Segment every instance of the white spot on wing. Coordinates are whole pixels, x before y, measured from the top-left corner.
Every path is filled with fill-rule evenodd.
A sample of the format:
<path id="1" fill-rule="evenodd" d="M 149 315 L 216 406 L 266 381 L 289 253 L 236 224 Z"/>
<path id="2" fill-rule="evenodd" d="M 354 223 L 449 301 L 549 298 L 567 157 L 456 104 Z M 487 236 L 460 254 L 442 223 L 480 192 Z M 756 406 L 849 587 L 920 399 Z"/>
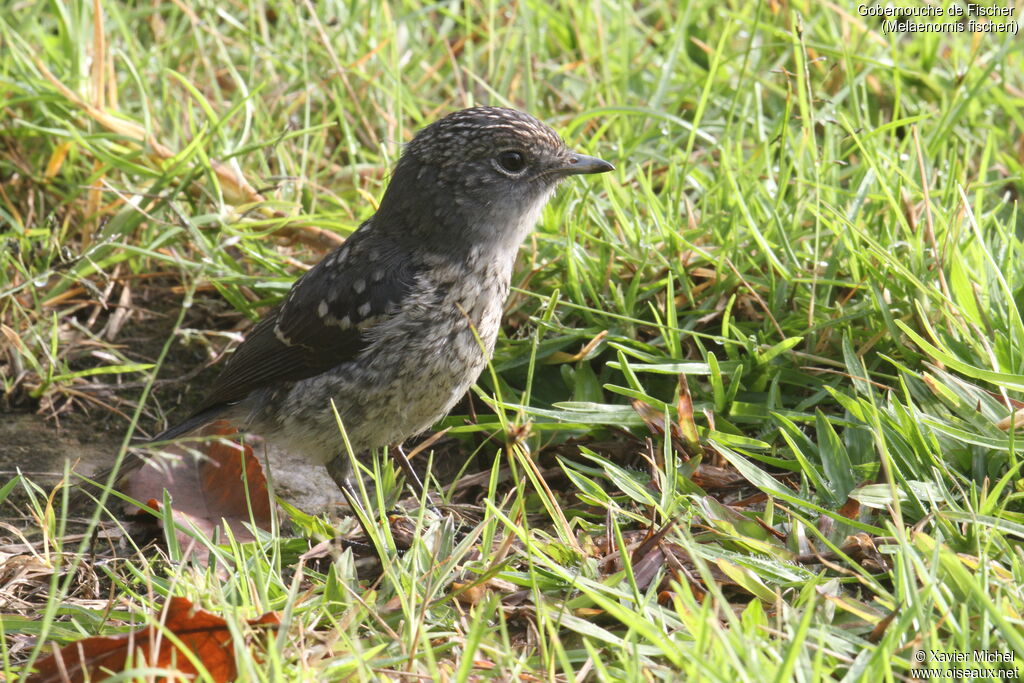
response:
<path id="1" fill-rule="evenodd" d="M 290 339 L 283 333 L 279 325 L 274 325 L 274 334 L 277 339 L 281 342 L 286 345 L 291 345 L 292 343 Z"/>
<path id="2" fill-rule="evenodd" d="M 350 317 L 346 316 L 340 319 L 329 313 L 323 318 L 324 323 L 330 326 L 334 326 L 344 330 L 348 329 L 351 325 Z"/>
<path id="3" fill-rule="evenodd" d="M 364 331 L 372 327 L 380 322 L 386 318 L 382 315 L 378 315 L 376 316 L 368 317 L 362 320 L 358 323 L 357 327 L 360 331 Z"/>

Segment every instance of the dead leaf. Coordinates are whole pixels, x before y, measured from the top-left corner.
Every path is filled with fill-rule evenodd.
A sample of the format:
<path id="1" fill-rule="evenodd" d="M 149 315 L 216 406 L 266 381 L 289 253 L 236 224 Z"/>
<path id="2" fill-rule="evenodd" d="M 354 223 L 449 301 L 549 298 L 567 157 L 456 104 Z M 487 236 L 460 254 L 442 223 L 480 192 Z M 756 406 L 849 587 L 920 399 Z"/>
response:
<path id="1" fill-rule="evenodd" d="M 494 592 L 506 595 L 514 593 L 518 588 L 515 584 L 497 577 L 491 577 L 481 581 L 464 582 L 453 581 L 451 587 L 452 596 L 462 604 L 471 605 L 479 604 L 489 594 Z"/>
<path id="2" fill-rule="evenodd" d="M 36 672 L 27 679 L 28 683 L 74 683 L 104 680 L 137 664 L 174 670 L 183 675 L 172 679 L 193 678 L 199 673 L 185 652 L 189 651 L 203 666 L 212 680 L 219 683 L 233 680 L 237 676 L 232 635 L 224 619 L 195 607 L 185 598 L 175 597 L 170 599 L 160 627 L 149 625 L 137 631 L 119 636 L 87 638 L 68 644 L 50 656 L 36 663 Z M 248 621 L 249 626 L 280 624 L 277 613 L 269 612 L 257 619 Z M 181 642 L 181 648 L 167 636 L 169 631 Z M 154 679 L 168 682 L 172 677 Z"/>
<path id="3" fill-rule="evenodd" d="M 683 439 L 683 429 L 673 421 L 669 421 L 668 429 L 666 430 L 665 418 L 664 414 L 652 406 L 638 399 L 632 399 L 629 404 L 641 418 L 650 432 L 656 435 L 665 435 L 667 431 L 675 450 L 683 456 L 684 460 L 688 460 L 691 455 Z"/>
<path id="4" fill-rule="evenodd" d="M 870 572 L 881 573 L 888 571 L 889 566 L 885 558 L 878 550 L 872 537 L 865 533 L 862 532 L 846 537 L 841 547 L 842 551 L 853 560 Z"/>
<path id="5" fill-rule="evenodd" d="M 890 613 L 877 623 L 866 638 L 871 643 L 876 644 L 880 642 L 886 631 L 889 626 L 898 614 L 901 605 L 898 605 L 896 609 L 892 610 Z"/>
<path id="6" fill-rule="evenodd" d="M 746 484 L 746 480 L 735 469 L 719 467 L 701 462 L 695 469 L 691 478 L 693 482 L 705 491 L 712 492 L 734 490 Z"/>
<path id="7" fill-rule="evenodd" d="M 855 520 L 858 518 L 860 511 L 860 502 L 853 498 L 848 498 L 846 502 L 841 506 L 837 512 L 840 515 L 848 519 Z"/>
<path id="8" fill-rule="evenodd" d="M 693 402 L 685 373 L 680 373 L 678 377 L 679 396 L 676 407 L 679 430 L 690 455 L 696 455 L 700 453 L 699 437 L 693 414 Z"/>
<path id="9" fill-rule="evenodd" d="M 862 532 L 846 537 L 840 547 L 843 554 L 852 561 L 859 564 L 868 571 L 874 573 L 882 573 L 889 570 L 887 561 L 877 548 L 873 538 L 865 533 Z M 841 561 L 845 558 L 833 552 L 825 552 L 821 553 L 815 551 L 793 557 L 793 561 L 799 564 L 829 564 Z"/>
<path id="10" fill-rule="evenodd" d="M 187 528 L 192 525 L 211 538 L 222 522 L 226 522 L 237 541 L 244 542 L 256 540 L 245 524 L 254 523 L 261 529 L 270 530 L 272 523 L 270 497 L 262 467 L 249 446 L 224 439 L 210 440 L 201 446 L 203 458 L 185 455 L 171 464 L 150 462 L 133 472 L 124 487 L 124 492 L 136 500 L 147 501 L 151 508 L 161 509 L 164 489 L 170 494 L 173 518 Z M 202 433 L 206 436 L 228 436 L 236 432 L 227 422 L 220 421 L 207 426 Z M 184 546 L 192 540 L 182 532 L 178 532 L 179 540 Z M 205 554 L 199 549 L 197 556 Z"/>

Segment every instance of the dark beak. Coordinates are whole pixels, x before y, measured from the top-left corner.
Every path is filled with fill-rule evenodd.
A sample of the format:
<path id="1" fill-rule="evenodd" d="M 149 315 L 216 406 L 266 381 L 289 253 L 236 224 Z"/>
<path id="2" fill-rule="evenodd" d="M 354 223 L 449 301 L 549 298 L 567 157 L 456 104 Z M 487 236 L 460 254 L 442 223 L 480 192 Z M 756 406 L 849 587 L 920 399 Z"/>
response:
<path id="1" fill-rule="evenodd" d="M 558 170 L 565 175 L 592 174 L 608 172 L 614 170 L 613 165 L 601 159 L 594 157 L 576 153 L 573 153 L 567 157 L 564 165 Z"/>

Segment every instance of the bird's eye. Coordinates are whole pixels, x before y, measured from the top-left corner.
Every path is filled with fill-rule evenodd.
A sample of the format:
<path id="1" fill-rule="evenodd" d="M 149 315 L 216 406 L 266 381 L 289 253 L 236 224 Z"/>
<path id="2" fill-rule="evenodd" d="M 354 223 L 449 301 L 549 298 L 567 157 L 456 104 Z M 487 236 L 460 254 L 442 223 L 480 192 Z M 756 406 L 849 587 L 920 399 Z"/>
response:
<path id="1" fill-rule="evenodd" d="M 498 154 L 496 158 L 497 163 L 501 170 L 513 174 L 517 174 L 523 171 L 526 166 L 526 161 L 523 154 L 514 150 L 507 150 Z"/>

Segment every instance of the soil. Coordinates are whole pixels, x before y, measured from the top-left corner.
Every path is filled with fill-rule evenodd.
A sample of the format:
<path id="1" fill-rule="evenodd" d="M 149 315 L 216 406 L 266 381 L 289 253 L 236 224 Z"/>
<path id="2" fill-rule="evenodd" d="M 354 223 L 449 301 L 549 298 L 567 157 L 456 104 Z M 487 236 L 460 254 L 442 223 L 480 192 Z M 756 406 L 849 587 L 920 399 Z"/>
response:
<path id="1" fill-rule="evenodd" d="M 66 461 L 78 472 L 88 475 L 112 464 L 119 450 L 123 436 L 106 430 L 97 430 L 95 423 L 88 415 L 76 414 L 62 417 L 59 424 L 40 415 L 29 413 L 9 413 L 0 415 L 0 482 L 5 482 L 20 472 L 43 486 L 52 486 L 62 478 Z"/>

